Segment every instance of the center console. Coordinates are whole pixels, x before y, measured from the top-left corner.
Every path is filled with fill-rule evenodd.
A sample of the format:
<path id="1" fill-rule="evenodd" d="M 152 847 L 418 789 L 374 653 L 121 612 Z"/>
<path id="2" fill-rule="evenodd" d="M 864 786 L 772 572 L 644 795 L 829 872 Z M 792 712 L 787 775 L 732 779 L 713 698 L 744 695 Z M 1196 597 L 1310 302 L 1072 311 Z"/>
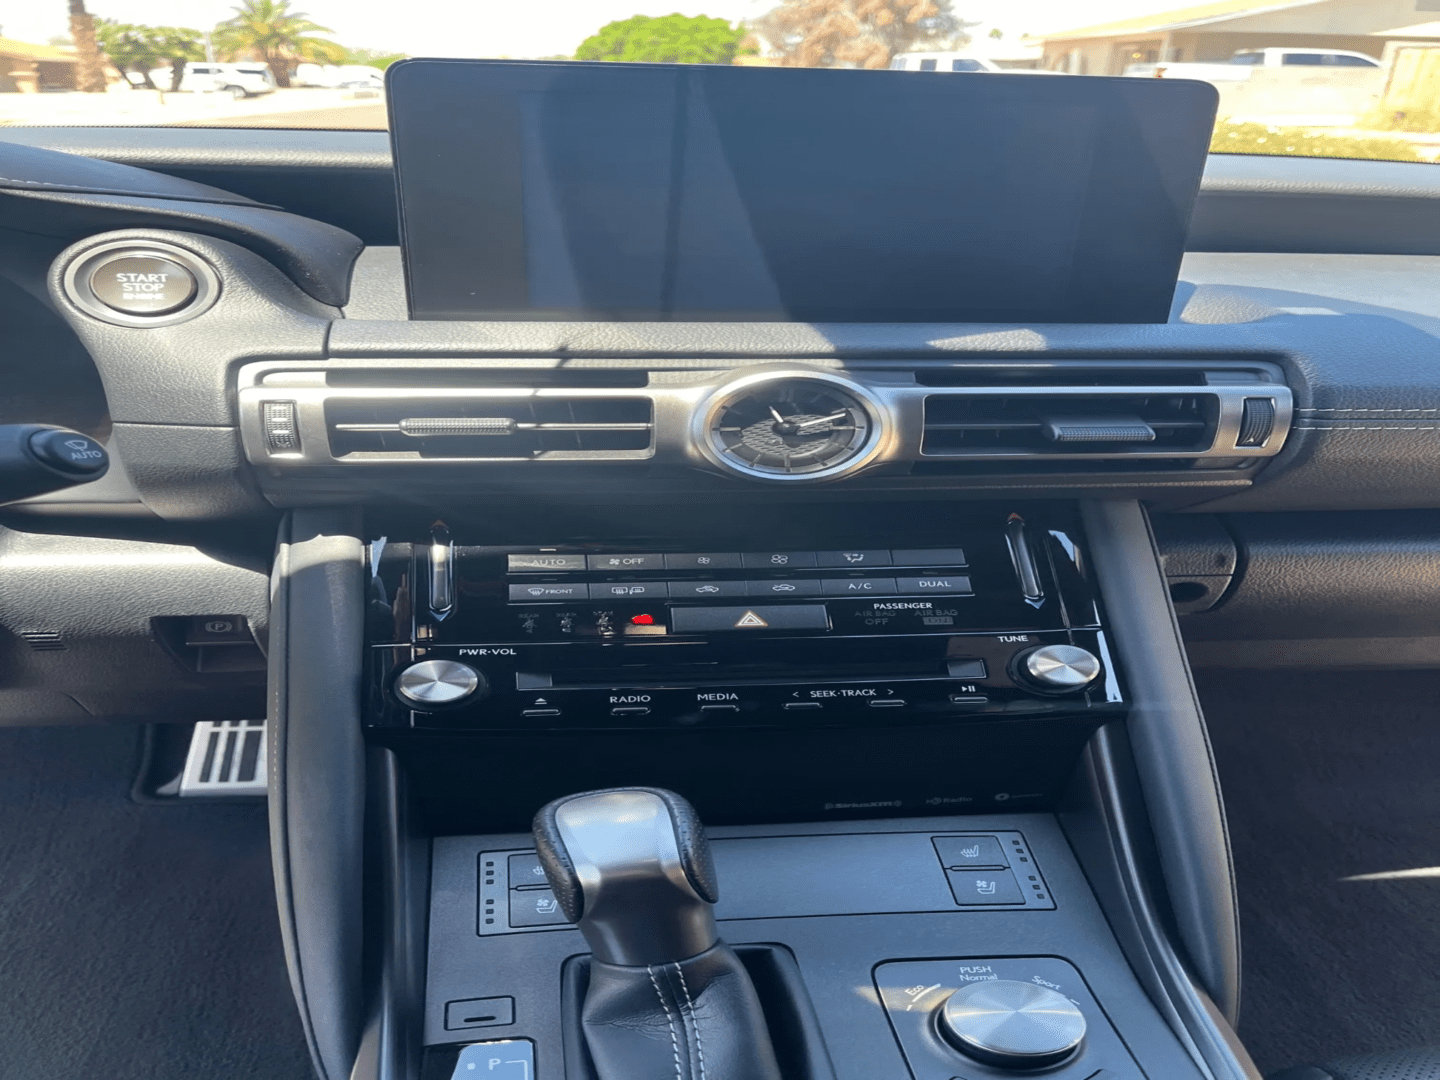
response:
<path id="1" fill-rule="evenodd" d="M 529 826 L 540 806 L 582 792 L 635 785 L 679 791 L 705 821 L 718 889 L 714 925 L 750 979 L 785 1080 L 984 1080 L 1035 1074 L 1071 1080 L 1252 1076 L 1217 1007 L 1234 1008 L 1228 876 L 1215 876 L 1218 801 L 1153 547 L 1138 505 L 1011 501 L 808 504 L 735 513 L 732 507 L 543 507 L 497 519 L 461 505 L 438 520 L 375 512 L 351 535 L 363 600 L 352 616 L 363 643 L 358 711 L 369 756 L 370 830 L 386 870 L 368 916 L 388 921 L 382 1004 L 367 1030 L 386 1077 L 602 1080 L 583 1018 L 594 972 L 573 896 L 561 891 Z M 702 1075 L 681 1039 L 676 1077 Z M 660 1012 L 639 1026 L 670 1047 Z M 302 836 L 299 805 L 284 816 L 291 839 Z M 287 798 L 303 801 L 292 761 Z"/>

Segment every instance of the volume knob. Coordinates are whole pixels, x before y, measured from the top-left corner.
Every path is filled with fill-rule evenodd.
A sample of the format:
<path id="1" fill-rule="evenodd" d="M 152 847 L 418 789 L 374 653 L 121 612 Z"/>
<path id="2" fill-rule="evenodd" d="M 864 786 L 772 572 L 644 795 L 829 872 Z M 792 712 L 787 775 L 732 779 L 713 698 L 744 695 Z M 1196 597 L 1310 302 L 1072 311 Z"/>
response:
<path id="1" fill-rule="evenodd" d="M 954 992 L 939 1011 L 935 1021 L 944 1039 L 971 1059 L 1002 1068 L 1028 1070 L 1045 1068 L 1066 1061 L 1079 1047 L 1087 1030 L 1084 1015 L 1070 999 L 1049 988 L 1026 982 L 1003 980 L 969 984 Z"/>
<path id="2" fill-rule="evenodd" d="M 1101 671 L 1101 664 L 1097 657 L 1085 649 L 1073 645 L 1057 644 L 1032 649 L 1017 658 L 1017 671 L 1028 681 L 1042 689 L 1053 691 L 1073 691 L 1080 690 L 1094 681 Z"/>
<path id="3" fill-rule="evenodd" d="M 439 659 L 420 661 L 404 669 L 396 679 L 394 685 L 394 693 L 406 705 L 423 711 L 447 708 L 488 692 L 488 682 L 480 672 L 470 666 L 456 661 Z"/>

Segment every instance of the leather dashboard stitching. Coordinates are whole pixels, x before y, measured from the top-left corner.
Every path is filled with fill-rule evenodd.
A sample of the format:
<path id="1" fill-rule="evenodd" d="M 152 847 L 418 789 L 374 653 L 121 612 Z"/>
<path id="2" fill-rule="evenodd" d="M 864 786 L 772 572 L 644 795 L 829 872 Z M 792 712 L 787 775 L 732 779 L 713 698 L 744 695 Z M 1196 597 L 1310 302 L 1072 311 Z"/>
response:
<path id="1" fill-rule="evenodd" d="M 680 964 L 676 962 L 675 969 L 690 1012 L 690 1020 L 694 1033 L 699 1073 L 699 1080 L 705 1080 L 705 1064 L 699 1019 Z"/>
<path id="2" fill-rule="evenodd" d="M 682 1067 L 678 1040 L 675 1028 L 674 1017 L 661 990 L 653 967 L 647 966 L 647 972 L 651 982 L 666 1016 L 672 1042 L 672 1051 L 674 1059 L 676 1080 L 684 1080 L 684 1073 Z"/>

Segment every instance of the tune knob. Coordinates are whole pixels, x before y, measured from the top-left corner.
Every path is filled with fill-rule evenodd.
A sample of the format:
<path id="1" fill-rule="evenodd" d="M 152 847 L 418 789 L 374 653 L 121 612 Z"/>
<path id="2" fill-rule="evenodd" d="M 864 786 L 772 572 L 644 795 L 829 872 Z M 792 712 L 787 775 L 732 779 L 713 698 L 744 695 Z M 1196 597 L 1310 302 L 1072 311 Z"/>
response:
<path id="1" fill-rule="evenodd" d="M 1075 1053 L 1087 1032 L 1084 1016 L 1072 1001 L 1056 991 L 1031 983 L 1005 980 L 973 983 L 954 992 L 937 1013 L 936 1024 L 945 1040 L 966 1055 L 985 1064 L 1010 1069 L 1038 1069 L 1060 1064 Z"/>
<path id="2" fill-rule="evenodd" d="M 1039 689 L 1060 692 L 1080 690 L 1094 681 L 1101 671 L 1100 660 L 1090 652 L 1077 646 L 1057 644 L 1032 649 L 1020 655 L 1016 662 L 1016 673 Z"/>
<path id="3" fill-rule="evenodd" d="M 417 662 L 403 670 L 394 682 L 395 695 L 406 705 L 423 711 L 447 708 L 488 693 L 488 682 L 480 672 L 468 665 L 451 660 L 437 659 Z"/>

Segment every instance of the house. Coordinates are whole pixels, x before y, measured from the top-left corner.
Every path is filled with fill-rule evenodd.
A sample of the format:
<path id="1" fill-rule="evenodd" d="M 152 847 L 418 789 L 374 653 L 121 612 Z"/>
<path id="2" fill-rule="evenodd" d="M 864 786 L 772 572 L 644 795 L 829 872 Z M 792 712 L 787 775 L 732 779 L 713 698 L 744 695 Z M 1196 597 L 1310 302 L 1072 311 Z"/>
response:
<path id="1" fill-rule="evenodd" d="M 1043 43 L 1042 68 L 1074 74 L 1120 75 L 1127 65 L 1140 63 L 1225 61 L 1238 50 L 1272 47 L 1308 47 L 1362 52 L 1379 60 L 1388 59 L 1387 45 L 1402 43 L 1440 44 L 1440 0 L 1219 0 L 1209 3 L 1080 28 L 1030 36 Z"/>
<path id="2" fill-rule="evenodd" d="M 53 46 L 32 44 L 0 36 L 0 92 L 33 92 L 52 89 L 73 89 L 75 85 L 75 72 L 77 61 L 73 51 Z"/>

